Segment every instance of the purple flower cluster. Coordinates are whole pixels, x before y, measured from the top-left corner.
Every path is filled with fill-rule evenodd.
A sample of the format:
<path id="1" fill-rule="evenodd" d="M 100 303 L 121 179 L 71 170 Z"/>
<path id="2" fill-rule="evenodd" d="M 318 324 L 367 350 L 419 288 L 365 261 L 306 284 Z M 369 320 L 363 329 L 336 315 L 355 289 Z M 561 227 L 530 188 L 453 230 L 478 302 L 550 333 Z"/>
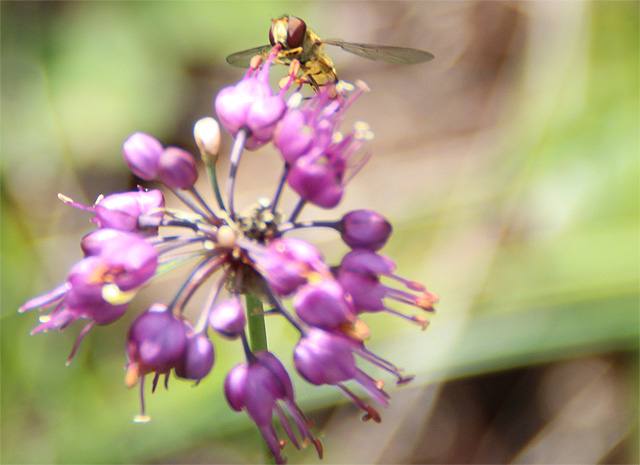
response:
<path id="1" fill-rule="evenodd" d="M 425 329 L 428 321 L 421 315 L 399 313 L 393 303 L 402 303 L 430 313 L 437 298 L 420 284 L 395 275 L 395 262 L 379 253 L 393 231 L 390 223 L 379 213 L 365 209 L 352 211 L 333 221 L 297 220 L 307 202 L 329 210 L 341 201 L 347 183 L 369 157 L 358 155 L 371 133 L 363 122 L 346 134 L 339 131 L 346 110 L 368 89 L 363 83 L 323 87 L 311 98 L 303 99 L 295 87 L 300 66 L 295 60 L 277 92 L 273 92 L 268 83 L 270 68 L 279 49 L 277 44 L 266 60 L 256 56 L 244 78 L 237 85 L 223 89 L 214 102 L 220 124 L 234 136 L 230 172 L 226 182 L 226 197 L 219 190 L 215 168 L 220 146 L 220 128 L 212 117 L 203 118 L 194 126 L 194 136 L 213 183 L 216 206 L 209 205 L 194 187 L 198 173 L 193 155 L 178 147 L 165 147 L 151 135 L 137 132 L 123 143 L 124 158 L 134 174 L 145 181 L 157 181 L 173 192 L 187 206 L 185 210 L 168 209 L 161 190 L 140 190 L 99 197 L 93 206 L 81 205 L 60 194 L 62 201 L 92 214 L 97 229 L 81 239 L 82 258 L 70 271 L 66 282 L 45 295 L 27 301 L 18 311 L 52 307 L 31 334 L 55 329 L 62 330 L 78 319 L 88 320 L 77 339 L 67 363 L 71 361 L 83 337 L 95 326 L 112 323 L 124 314 L 135 295 L 165 270 L 191 263 L 192 268 L 170 303 L 156 302 L 132 322 L 126 338 L 127 370 L 125 379 L 127 386 L 140 385 L 141 411 L 134 421 L 149 421 L 144 404 L 144 378 L 153 374 L 153 392 L 162 374 L 166 386 L 171 372 L 183 379 L 199 382 L 214 368 L 213 335 L 242 342 L 246 359 L 227 374 L 224 387 L 228 404 L 236 411 L 244 410 L 259 428 L 278 464 L 286 462 L 280 450 L 284 447 L 272 423 L 275 414 L 295 448 L 312 442 L 321 458 L 322 446 L 309 429 L 313 426 L 296 404 L 292 382 L 283 364 L 264 346 L 255 348 L 243 295 L 258 299 L 270 309 L 268 315 L 280 315 L 296 328 L 301 337 L 293 350 L 293 363 L 300 376 L 314 385 L 337 385 L 364 413 L 363 419 L 380 422 L 380 414 L 345 385 L 353 380 L 380 405 L 387 406 L 389 398 L 381 383 L 357 366 L 356 357 L 396 376 L 398 384 L 411 380 L 398 368 L 365 348 L 370 332 L 360 316 L 382 311 L 401 316 Z M 280 153 L 285 167 L 273 197 L 237 214 L 234 203 L 235 178 L 243 151 L 257 149 L 272 142 Z M 338 266 L 329 266 L 315 246 L 301 239 L 289 237 L 290 232 L 313 227 L 334 228 L 350 250 Z M 209 296 L 196 323 L 189 322 L 184 311 L 195 292 L 208 287 Z M 287 216 L 277 205 L 286 185 L 298 195 L 300 201 Z"/>

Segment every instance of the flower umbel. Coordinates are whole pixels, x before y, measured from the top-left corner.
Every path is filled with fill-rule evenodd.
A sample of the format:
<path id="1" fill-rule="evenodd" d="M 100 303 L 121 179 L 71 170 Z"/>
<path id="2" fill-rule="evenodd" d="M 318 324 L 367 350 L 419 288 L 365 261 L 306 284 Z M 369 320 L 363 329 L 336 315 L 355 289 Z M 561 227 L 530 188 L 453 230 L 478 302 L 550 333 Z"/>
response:
<path id="1" fill-rule="evenodd" d="M 294 86 L 298 82 L 299 64 L 295 59 L 276 93 L 269 87 L 269 70 L 280 49 L 277 44 L 266 59 L 255 58 L 242 82 L 222 90 L 214 102 L 222 126 L 234 136 L 224 197 L 217 182 L 216 163 L 220 156 L 220 127 L 211 116 L 199 120 L 194 129 L 195 141 L 212 183 L 216 206 L 210 205 L 194 186 L 198 176 L 195 157 L 180 147 L 165 147 L 154 137 L 137 131 L 123 143 L 124 160 L 138 178 L 159 183 L 173 192 L 186 207 L 182 210 L 165 207 L 164 195 L 157 189 L 144 189 L 99 197 L 92 206 L 79 204 L 60 193 L 60 200 L 91 214 L 97 229 L 81 239 L 83 256 L 71 269 L 65 282 L 46 294 L 27 301 L 18 311 L 52 307 L 31 333 L 65 329 L 78 319 L 88 320 L 77 339 L 67 363 L 71 362 L 83 337 L 95 326 L 110 324 L 122 316 L 137 293 L 150 285 L 155 277 L 172 268 L 191 266 L 171 302 L 156 302 L 133 321 L 126 337 L 126 386 L 140 385 L 141 413 L 133 419 L 137 422 L 148 422 L 144 400 L 144 381 L 147 374 L 153 374 L 152 393 L 162 375 L 167 388 L 170 374 L 199 384 L 214 369 L 214 337 L 240 341 L 246 358 L 226 375 L 225 392 L 229 405 L 236 411 L 244 410 L 257 425 L 277 463 L 285 463 L 284 444 L 273 425 L 273 414 L 279 419 L 285 434 L 297 449 L 311 443 L 322 458 L 322 446 L 310 430 L 312 426 L 295 402 L 293 384 L 283 364 L 267 349 L 263 321 L 266 315 L 280 315 L 301 334 L 292 359 L 300 377 L 315 385 L 337 385 L 364 413 L 363 419 L 381 420 L 379 413 L 344 384 L 354 380 L 377 404 L 388 406 L 390 395 L 382 389 L 383 383 L 356 366 L 355 356 L 396 377 L 399 385 L 411 380 L 400 369 L 364 348 L 370 331 L 361 319 L 366 313 L 383 311 L 400 315 L 426 328 L 427 320 L 421 316 L 407 316 L 391 306 L 395 301 L 432 313 L 437 298 L 418 283 L 395 276 L 395 262 L 377 252 L 387 243 L 392 231 L 391 223 L 379 213 L 364 209 L 351 211 L 334 221 L 298 220 L 307 202 L 329 210 L 339 205 L 348 182 L 370 157 L 361 151 L 373 135 L 365 123 L 356 123 L 351 131 L 339 132 L 346 111 L 368 89 L 364 83 L 325 86 L 305 101 Z M 255 150 L 272 142 L 281 154 L 283 169 L 272 198 L 260 198 L 256 204 L 237 213 L 234 200 L 235 180 L 244 149 Z M 318 249 L 309 242 L 289 235 L 313 227 L 334 228 L 350 249 L 338 266 L 329 266 Z M 209 292 L 197 320 L 191 323 L 184 312 L 196 292 Z M 299 199 L 291 212 L 284 212 L 277 205 L 287 185 Z M 248 302 L 261 300 L 267 311 L 242 305 L 243 295 Z M 381 279 L 399 282 L 406 290 L 384 285 Z"/>

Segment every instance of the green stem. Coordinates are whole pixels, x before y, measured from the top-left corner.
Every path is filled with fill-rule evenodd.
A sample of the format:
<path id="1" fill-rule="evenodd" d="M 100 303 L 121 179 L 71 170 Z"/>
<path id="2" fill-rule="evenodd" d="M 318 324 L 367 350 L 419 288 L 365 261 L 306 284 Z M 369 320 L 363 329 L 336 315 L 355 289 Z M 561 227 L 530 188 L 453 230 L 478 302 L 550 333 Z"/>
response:
<path id="1" fill-rule="evenodd" d="M 220 192 L 219 185 L 216 172 L 216 165 L 212 163 L 213 164 L 206 164 L 207 173 L 214 191 L 218 205 L 221 210 L 226 211 L 226 208 Z"/>
<path id="2" fill-rule="evenodd" d="M 251 351 L 255 353 L 263 350 L 267 350 L 267 340 L 262 301 L 250 293 L 245 295 L 248 320 L 248 325 L 249 343 Z M 261 434 L 259 434 L 263 443 L 265 455 L 264 464 L 275 464 L 275 458 Z"/>
<path id="3" fill-rule="evenodd" d="M 262 301 L 256 297 L 250 294 L 245 294 L 248 320 L 248 331 L 250 347 L 252 352 L 255 353 L 263 350 L 267 350 L 267 340 Z"/>

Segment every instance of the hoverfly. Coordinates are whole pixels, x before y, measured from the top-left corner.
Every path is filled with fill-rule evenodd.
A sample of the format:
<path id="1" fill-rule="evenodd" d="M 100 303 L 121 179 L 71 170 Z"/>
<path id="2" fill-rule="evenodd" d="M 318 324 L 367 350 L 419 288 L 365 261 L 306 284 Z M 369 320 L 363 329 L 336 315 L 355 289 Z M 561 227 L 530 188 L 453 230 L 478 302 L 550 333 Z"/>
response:
<path id="1" fill-rule="evenodd" d="M 226 58 L 227 62 L 234 66 L 247 67 L 253 56 L 266 54 L 278 43 L 282 48 L 275 62 L 282 64 L 289 64 L 292 60 L 296 59 L 300 62 L 302 75 L 299 82 L 308 83 L 316 90 L 323 85 L 336 83 L 338 79 L 332 61 L 323 50 L 323 45 L 327 44 L 339 47 L 346 51 L 371 60 L 402 64 L 414 64 L 428 61 L 434 58 L 431 53 L 417 49 L 400 47 L 320 39 L 306 24 L 302 19 L 292 16 L 286 15 L 273 21 L 269 34 L 270 44 L 235 53 Z"/>

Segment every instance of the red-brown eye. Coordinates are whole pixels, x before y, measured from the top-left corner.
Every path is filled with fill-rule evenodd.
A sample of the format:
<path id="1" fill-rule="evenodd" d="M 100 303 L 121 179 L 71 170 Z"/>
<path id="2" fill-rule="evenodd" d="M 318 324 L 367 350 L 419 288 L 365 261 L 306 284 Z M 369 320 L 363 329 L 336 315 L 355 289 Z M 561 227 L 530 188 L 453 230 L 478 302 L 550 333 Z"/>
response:
<path id="1" fill-rule="evenodd" d="M 306 25 L 304 21 L 297 17 L 289 16 L 288 38 L 287 42 L 290 48 L 294 48 L 301 47 L 303 43 L 306 31 Z"/>
<path id="2" fill-rule="evenodd" d="M 271 27 L 269 31 L 269 40 L 271 45 L 274 46 L 276 45 L 274 37 L 273 30 L 276 24 L 276 22 L 273 22 Z"/>

